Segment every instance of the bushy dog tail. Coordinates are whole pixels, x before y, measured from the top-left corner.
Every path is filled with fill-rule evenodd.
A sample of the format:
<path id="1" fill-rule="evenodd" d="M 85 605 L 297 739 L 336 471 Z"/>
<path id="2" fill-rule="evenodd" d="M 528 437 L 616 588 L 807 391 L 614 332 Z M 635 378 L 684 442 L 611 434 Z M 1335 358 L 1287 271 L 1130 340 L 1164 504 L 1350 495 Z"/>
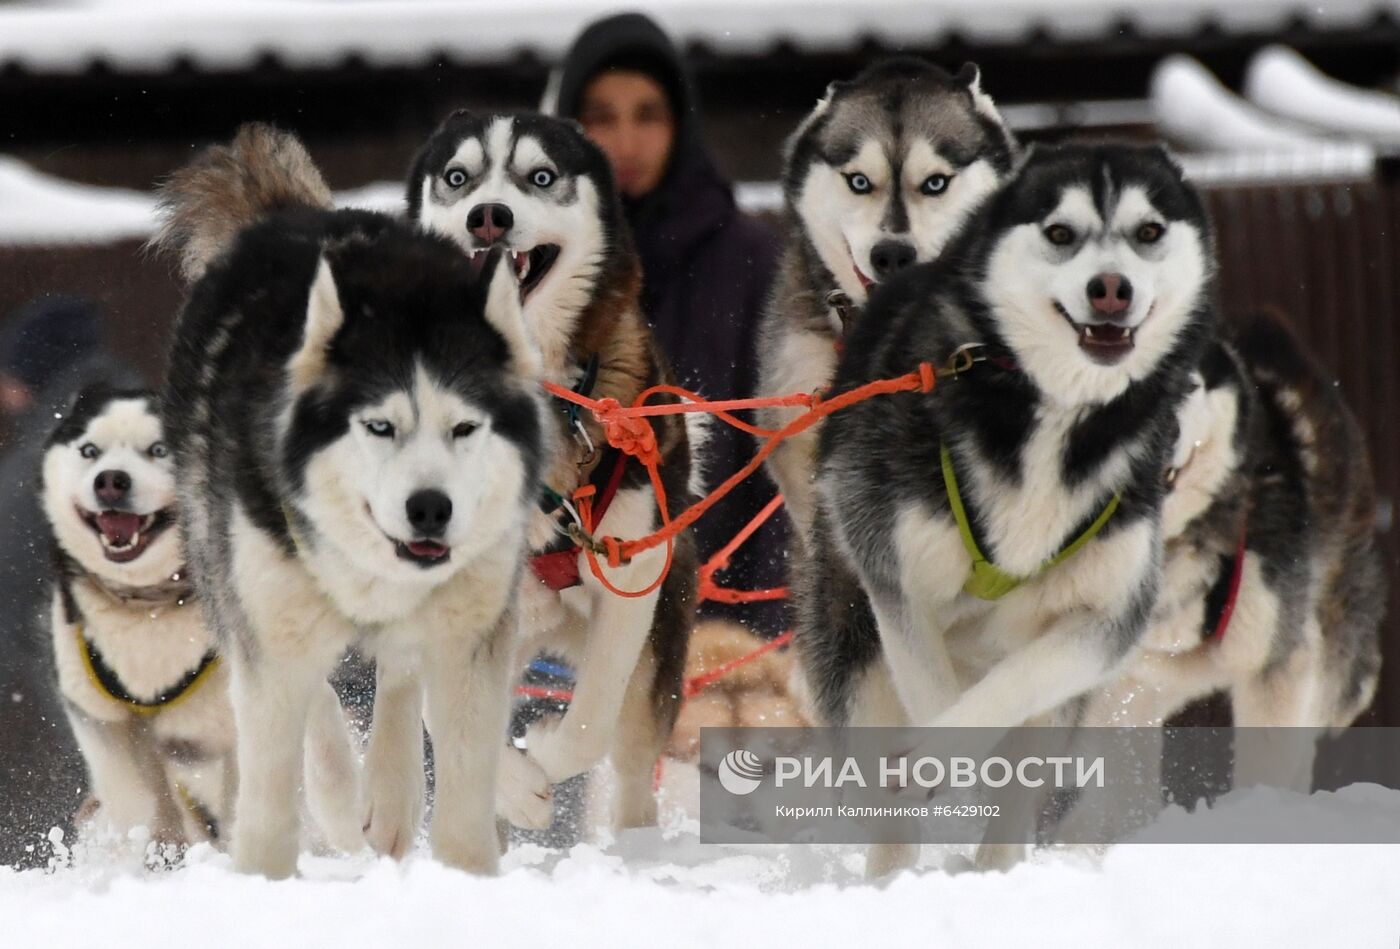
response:
<path id="1" fill-rule="evenodd" d="M 269 214 L 295 208 L 332 208 L 331 192 L 303 145 L 295 136 L 258 122 L 242 125 L 229 145 L 208 147 L 189 164 L 171 176 L 159 189 L 160 228 L 152 243 L 157 249 L 177 256 L 184 276 L 190 283 L 200 278 L 212 261 L 229 248 L 240 231 Z"/>

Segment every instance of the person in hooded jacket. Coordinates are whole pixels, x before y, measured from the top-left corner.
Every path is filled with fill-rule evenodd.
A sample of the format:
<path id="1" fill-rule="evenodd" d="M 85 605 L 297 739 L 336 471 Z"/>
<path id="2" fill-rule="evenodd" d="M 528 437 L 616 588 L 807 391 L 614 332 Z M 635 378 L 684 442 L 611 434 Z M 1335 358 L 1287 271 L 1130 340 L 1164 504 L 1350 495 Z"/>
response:
<path id="1" fill-rule="evenodd" d="M 667 35 L 650 19 L 634 12 L 591 23 L 577 38 L 546 94 L 545 111 L 576 120 L 609 158 L 643 268 L 642 308 L 682 385 L 710 398 L 745 398 L 754 395 L 756 376 L 756 332 L 771 286 L 780 250 L 778 236 L 738 209 L 730 183 L 719 173 L 702 139 L 697 98 L 688 70 Z M 741 589 L 780 587 L 785 580 L 786 522 L 781 513 L 749 540 L 716 578 L 721 585 Z M 736 535 L 777 492 L 761 469 L 694 525 L 702 562 Z M 758 446 L 752 437 L 713 419 L 703 458 L 706 490 L 712 490 L 751 459 Z M 784 607 L 780 601 L 736 606 L 702 602 L 700 614 L 736 619 L 760 634 L 774 635 L 784 627 Z"/>

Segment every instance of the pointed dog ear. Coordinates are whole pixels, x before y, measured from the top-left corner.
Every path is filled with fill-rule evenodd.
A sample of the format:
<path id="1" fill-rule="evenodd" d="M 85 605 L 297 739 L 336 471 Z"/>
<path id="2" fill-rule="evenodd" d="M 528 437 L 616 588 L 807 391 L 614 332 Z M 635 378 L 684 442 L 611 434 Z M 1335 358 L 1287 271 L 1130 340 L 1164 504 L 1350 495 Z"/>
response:
<path id="1" fill-rule="evenodd" d="M 991 97 L 980 87 L 980 69 L 974 62 L 968 62 L 963 65 L 954 78 L 955 84 L 969 92 L 975 108 L 985 116 L 1000 125 L 1005 124 Z"/>
<path id="2" fill-rule="evenodd" d="M 490 251 L 482 268 L 481 279 L 487 285 L 484 312 L 487 322 L 500 333 L 505 340 L 511 359 L 511 367 L 517 374 L 530 379 L 538 379 L 542 374 L 542 357 L 525 321 L 518 279 L 505 251 L 495 247 Z"/>
<path id="3" fill-rule="evenodd" d="M 302 344 L 290 360 L 289 369 L 294 389 L 300 391 L 312 386 L 325 374 L 328 350 L 333 339 L 344 323 L 344 316 L 333 274 L 328 260 L 323 256 L 319 261 L 309 292 Z"/>

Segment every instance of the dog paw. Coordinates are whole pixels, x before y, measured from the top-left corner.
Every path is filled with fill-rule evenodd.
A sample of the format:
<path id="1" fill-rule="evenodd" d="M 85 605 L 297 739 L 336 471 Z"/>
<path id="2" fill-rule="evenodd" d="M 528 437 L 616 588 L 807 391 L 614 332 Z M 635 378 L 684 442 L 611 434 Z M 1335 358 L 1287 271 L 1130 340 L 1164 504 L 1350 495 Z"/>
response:
<path id="1" fill-rule="evenodd" d="M 599 739 L 593 737 L 602 730 L 596 730 L 592 733 L 583 728 L 571 727 L 566 717 L 542 719 L 529 727 L 525 739 L 527 754 L 541 769 L 551 784 L 557 784 L 588 770 L 602 758 L 604 750 Z"/>
<path id="2" fill-rule="evenodd" d="M 534 830 L 546 830 L 553 821 L 553 802 L 549 779 L 541 767 L 528 756 L 512 748 L 506 748 L 499 764 L 496 798 L 498 814 L 517 827 Z"/>
<path id="3" fill-rule="evenodd" d="M 376 853 L 398 860 L 405 856 L 416 838 L 422 818 L 424 792 L 421 785 L 408 780 L 401 780 L 393 784 L 372 789 L 363 807 L 364 816 L 362 825 L 364 840 Z"/>
<path id="4" fill-rule="evenodd" d="M 466 872 L 481 875 L 494 875 L 498 872 L 499 854 L 493 821 L 489 833 L 482 838 L 474 835 L 462 836 L 453 834 L 433 833 L 431 842 L 434 858 L 447 865 Z"/>

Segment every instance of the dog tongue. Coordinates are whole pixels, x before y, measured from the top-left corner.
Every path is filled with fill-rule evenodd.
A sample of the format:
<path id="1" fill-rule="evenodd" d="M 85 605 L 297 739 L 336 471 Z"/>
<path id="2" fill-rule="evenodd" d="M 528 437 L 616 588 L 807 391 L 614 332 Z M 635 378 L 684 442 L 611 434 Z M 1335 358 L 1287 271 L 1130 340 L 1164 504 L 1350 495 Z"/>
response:
<path id="1" fill-rule="evenodd" d="M 447 553 L 448 549 L 445 545 L 430 541 L 415 541 L 407 544 L 408 549 L 416 556 L 421 557 L 438 558 Z"/>
<path id="2" fill-rule="evenodd" d="M 141 517 L 137 514 L 126 512 L 105 511 L 98 515 L 97 520 L 99 528 L 111 546 L 119 547 L 129 545 L 133 537 L 139 532 Z"/>

